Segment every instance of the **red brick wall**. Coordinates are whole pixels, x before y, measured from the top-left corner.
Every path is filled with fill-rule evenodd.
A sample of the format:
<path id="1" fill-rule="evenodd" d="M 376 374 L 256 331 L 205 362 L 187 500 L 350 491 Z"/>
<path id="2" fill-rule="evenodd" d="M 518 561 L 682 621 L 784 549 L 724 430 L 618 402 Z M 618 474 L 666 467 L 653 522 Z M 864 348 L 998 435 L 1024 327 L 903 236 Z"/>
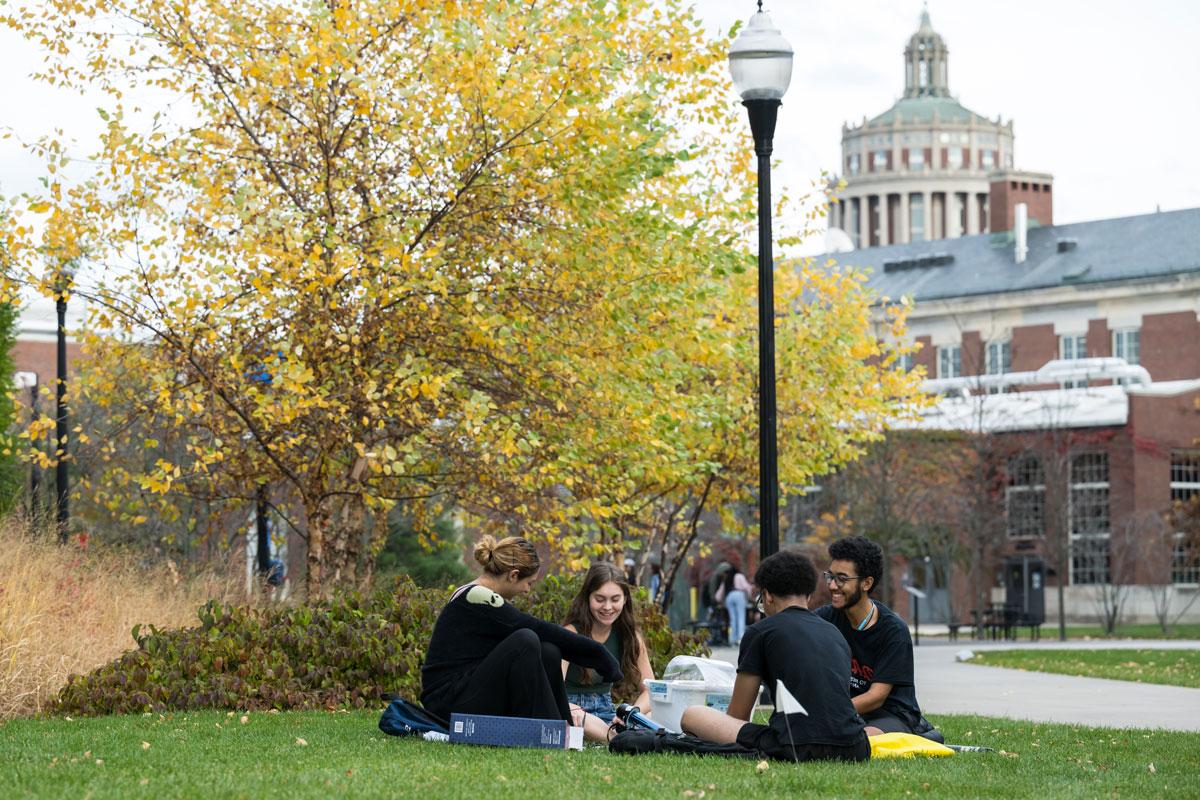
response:
<path id="1" fill-rule="evenodd" d="M 1129 512 L 1141 520 L 1161 513 L 1170 507 L 1170 461 L 1172 451 L 1195 449 L 1200 438 L 1200 412 L 1197 407 L 1200 397 L 1200 391 L 1170 397 L 1130 396 L 1130 414 L 1127 429 L 1131 442 L 1131 455 L 1134 465 L 1131 487 L 1132 497 Z M 1139 564 L 1134 579 L 1140 582 L 1161 582 L 1163 576 L 1149 574 L 1164 569 L 1164 559 L 1150 559 L 1144 548 L 1140 552 L 1136 549 L 1121 550 Z M 1124 541 L 1128 516 L 1118 519 L 1114 508 L 1114 554 L 1118 555 L 1118 545 L 1128 548 Z M 1138 530 L 1136 521 L 1129 528 L 1129 533 L 1145 535 L 1145 530 Z"/>
<path id="2" fill-rule="evenodd" d="M 1112 355 L 1112 337 L 1106 319 L 1094 319 L 1089 321 L 1086 336 L 1086 352 L 1089 357 L 1108 357 Z M 1090 385 L 1098 386 L 1111 385 L 1112 381 L 1105 380 L 1101 381 L 1092 381 Z"/>
<path id="3" fill-rule="evenodd" d="M 1015 328 L 1012 335 L 1012 371 L 1030 371 L 1037 370 L 1047 362 L 1058 357 L 1058 342 L 1052 325 L 1027 326 Z"/>
<path id="4" fill-rule="evenodd" d="M 1014 222 L 1014 209 L 1017 203 L 1027 203 L 1029 221 L 1036 221 L 1042 226 L 1053 226 L 1053 202 L 1052 185 L 1045 182 L 1006 178 L 990 182 L 989 203 L 989 228 L 991 232 L 1000 232 L 1012 230 Z M 1038 190 L 1034 191 L 1034 184 L 1038 185 Z"/>
<path id="5" fill-rule="evenodd" d="M 931 336 L 918 336 L 914 341 L 922 346 L 913 354 L 914 366 L 925 366 L 927 377 L 932 378 L 937 377 L 936 350 L 932 345 Z"/>
<path id="6" fill-rule="evenodd" d="M 42 341 L 18 340 L 15 344 L 12 353 L 16 371 L 25 371 L 37 373 L 39 385 L 51 385 L 57 379 L 57 346 L 55 341 Z M 74 362 L 79 358 L 80 348 L 78 343 L 67 341 L 67 349 L 68 371 L 74 371 Z"/>
<path id="7" fill-rule="evenodd" d="M 1089 320 L 1086 338 L 1086 349 L 1088 357 L 1108 357 L 1112 355 L 1112 337 L 1106 319 L 1095 319 Z"/>
<path id="8" fill-rule="evenodd" d="M 1184 379 L 1200 378 L 1200 322 L 1193 311 L 1143 316 L 1140 338 L 1140 360 L 1155 381 L 1166 381 Z"/>
<path id="9" fill-rule="evenodd" d="M 961 344 L 962 350 L 962 361 L 963 375 L 967 376 L 984 374 L 986 366 L 984 344 L 982 337 L 978 331 L 967 331 L 963 333 Z"/>

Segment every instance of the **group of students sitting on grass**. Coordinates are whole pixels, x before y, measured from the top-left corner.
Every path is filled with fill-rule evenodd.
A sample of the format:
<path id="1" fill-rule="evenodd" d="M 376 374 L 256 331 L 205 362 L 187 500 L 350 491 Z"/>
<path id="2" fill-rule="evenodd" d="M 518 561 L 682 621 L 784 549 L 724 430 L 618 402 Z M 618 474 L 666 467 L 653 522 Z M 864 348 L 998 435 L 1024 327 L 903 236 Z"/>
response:
<path id="1" fill-rule="evenodd" d="M 784 760 L 867 760 L 870 755 L 868 736 L 886 732 L 912 733 L 941 740 L 921 714 L 915 694 L 912 643 L 906 624 L 892 611 L 869 597 L 883 570 L 882 550 L 867 538 L 849 537 L 829 545 L 830 569 L 820 574 L 830 591 L 832 602 L 811 612 L 807 606 L 817 587 L 818 573 L 808 556 L 788 549 L 765 558 L 755 571 L 756 605 L 766 618 L 747 628 L 741 640 L 732 701 L 725 712 L 699 705 L 685 710 L 681 725 L 685 732 L 715 743 L 734 745 Z M 562 626 L 516 610 L 509 600 L 530 591 L 540 572 L 540 559 L 531 542 L 516 536 L 498 541 L 485 535 L 473 552 L 483 571 L 475 581 L 456 590 L 436 621 L 422 670 L 422 705 L 447 720 L 453 712 L 565 720 L 584 727 L 587 739 L 604 742 L 614 718 L 612 687 L 628 674 L 638 686 L 653 676 L 645 642 L 636 624 L 629 584 L 619 568 L 603 561 L 592 564 Z M 766 725 L 749 721 L 763 686 L 772 694 L 781 686 L 805 711 L 785 714 L 778 702 Z M 645 687 L 636 702 L 644 714 L 654 715 Z"/>

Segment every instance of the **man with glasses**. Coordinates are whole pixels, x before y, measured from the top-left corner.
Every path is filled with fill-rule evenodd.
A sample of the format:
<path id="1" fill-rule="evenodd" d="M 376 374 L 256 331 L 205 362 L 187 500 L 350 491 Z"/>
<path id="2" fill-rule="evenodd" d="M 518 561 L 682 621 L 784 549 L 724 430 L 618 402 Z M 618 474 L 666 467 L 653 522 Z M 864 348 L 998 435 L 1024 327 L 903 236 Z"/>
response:
<path id="1" fill-rule="evenodd" d="M 871 598 L 870 594 L 882 576 L 884 567 L 882 549 L 866 537 L 856 536 L 834 541 L 829 547 L 830 567 L 821 574 L 831 594 L 832 604 L 817 608 L 816 615 L 834 624 L 849 646 L 851 654 L 850 690 L 855 708 L 869 726 L 882 732 L 915 733 L 941 742 L 943 738 L 923 717 L 916 699 L 912 640 L 906 623 L 887 607 Z"/>
<path id="2" fill-rule="evenodd" d="M 753 581 L 761 592 L 756 603 L 768 617 L 747 628 L 741 642 L 736 680 L 727 712 L 703 706 L 692 706 L 685 711 L 681 722 L 684 731 L 713 742 L 736 745 L 774 758 L 799 761 L 822 760 L 865 761 L 871 754 L 863 723 L 850 698 L 850 651 L 845 641 L 834 628 L 808 610 L 808 602 L 817 585 L 816 569 L 807 557 L 793 550 L 783 550 L 761 561 Z M 766 725 L 749 722 L 762 685 L 772 693 L 776 708 Z"/>

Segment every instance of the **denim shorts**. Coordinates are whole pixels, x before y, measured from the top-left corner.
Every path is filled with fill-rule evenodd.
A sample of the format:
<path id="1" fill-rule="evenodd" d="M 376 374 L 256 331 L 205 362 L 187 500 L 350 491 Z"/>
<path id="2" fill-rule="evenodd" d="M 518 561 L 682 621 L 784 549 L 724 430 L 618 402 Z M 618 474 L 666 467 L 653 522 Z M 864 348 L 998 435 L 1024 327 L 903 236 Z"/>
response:
<path id="1" fill-rule="evenodd" d="M 568 701 L 573 705 L 579 706 L 582 710 L 599 718 L 605 722 L 611 723 L 615 716 L 615 708 L 613 704 L 611 694 L 607 693 L 584 693 L 580 694 L 568 694 Z"/>

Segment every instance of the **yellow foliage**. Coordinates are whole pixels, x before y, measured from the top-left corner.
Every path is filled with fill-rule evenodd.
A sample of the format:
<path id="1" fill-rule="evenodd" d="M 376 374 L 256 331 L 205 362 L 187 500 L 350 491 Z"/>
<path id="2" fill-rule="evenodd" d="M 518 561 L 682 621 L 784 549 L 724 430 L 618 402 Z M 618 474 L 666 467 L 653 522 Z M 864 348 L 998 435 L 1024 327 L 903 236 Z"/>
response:
<path id="1" fill-rule="evenodd" d="M 539 4 L 364 0 L 352 4 L 232 3 L 221 0 L 46 0 L 44 14 L 0 10 L 0 20 L 52 50 L 45 77 L 59 85 L 108 92 L 108 127 L 93 174 L 32 203 L 54 221 L 40 246 L 11 231 L 19 267 L 32 277 L 44 253 L 124 265 L 87 290 L 97 297 L 80 391 L 129 423 L 115 426 L 148 448 L 147 468 L 113 464 L 100 482 L 116 506 L 139 514 L 147 496 L 251 498 L 261 483 L 280 486 L 307 527 L 311 568 L 337 574 L 348 548 L 327 546 L 372 508 L 429 496 L 457 498 L 482 527 L 519 528 L 575 554 L 598 555 L 648 523 L 659 499 L 709 495 L 716 505 L 744 498 L 755 479 L 756 308 L 752 256 L 739 246 L 754 223 L 754 178 L 740 107 L 732 101 L 724 60 L 727 42 L 706 40 L 682 0 Z M 862 277 L 807 265 L 776 269 L 780 479 L 793 486 L 853 457 L 912 396 L 915 378 L 890 370 L 895 348 L 877 343 Z M 157 115 L 150 126 L 123 112 L 120 95 L 147 85 L 190 104 L 186 113 Z M 52 138 L 38 152 L 57 161 L 64 147 Z M 892 319 L 891 333 L 903 334 L 902 313 Z M 189 463 L 158 456 L 183 451 Z"/>

